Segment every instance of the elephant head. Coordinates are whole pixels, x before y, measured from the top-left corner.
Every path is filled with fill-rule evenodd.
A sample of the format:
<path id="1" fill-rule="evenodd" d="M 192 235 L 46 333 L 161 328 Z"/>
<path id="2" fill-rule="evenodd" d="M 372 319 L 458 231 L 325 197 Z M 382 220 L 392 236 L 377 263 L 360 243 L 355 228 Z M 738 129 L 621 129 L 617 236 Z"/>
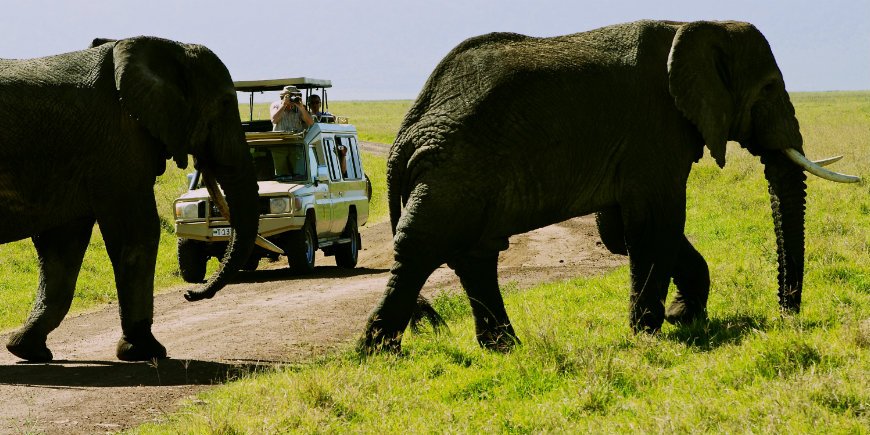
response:
<path id="1" fill-rule="evenodd" d="M 237 98 L 229 72 L 216 55 L 203 46 L 183 44 L 151 37 L 139 37 L 116 41 L 113 49 L 115 82 L 123 109 L 139 123 L 163 148 L 161 152 L 163 158 L 171 157 L 181 169 L 187 168 L 189 154 L 194 156 L 196 167 L 201 170 L 207 179 L 215 179 L 222 186 L 231 219 L 233 235 L 219 269 L 202 288 L 189 291 L 185 296 L 190 300 L 212 297 L 243 264 L 251 252 L 257 234 L 258 218 L 258 189 L 252 160 L 241 128 Z M 221 190 L 216 188 L 210 190 L 218 203 L 224 202 Z"/>
<path id="2" fill-rule="evenodd" d="M 807 160 L 803 155 L 801 133 L 782 76 L 766 39 L 755 27 L 746 22 L 701 22 L 683 24 L 674 37 L 668 60 L 669 89 L 679 110 L 697 127 L 718 165 L 724 167 L 726 142 L 730 140 L 737 141 L 752 154 L 760 157 L 768 180 L 778 250 L 779 296 L 781 309 L 798 312 L 800 308 L 804 257 L 804 218 L 806 190 L 804 170 L 835 181 L 847 182 L 858 181 L 857 177 L 833 173 Z"/>

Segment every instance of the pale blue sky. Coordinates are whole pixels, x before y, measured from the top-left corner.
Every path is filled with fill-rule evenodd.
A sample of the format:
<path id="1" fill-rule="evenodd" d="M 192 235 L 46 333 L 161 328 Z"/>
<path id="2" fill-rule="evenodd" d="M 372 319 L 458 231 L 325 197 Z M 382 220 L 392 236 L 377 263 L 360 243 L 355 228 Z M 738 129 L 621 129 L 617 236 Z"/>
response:
<path id="1" fill-rule="evenodd" d="M 452 47 L 468 37 L 494 31 L 511 31 L 540 37 L 579 32 L 611 24 L 645 18 L 678 20 L 731 19 L 752 22 L 767 36 L 790 91 L 870 90 L 870 0 L 732 0 L 728 1 L 682 0 L 671 1 L 631 0 L 580 1 L 576 0 L 454 0 L 428 1 L 344 0 L 312 1 L 138 0 L 21 1 L 0 0 L 0 58 L 31 58 L 85 48 L 93 37 L 123 37 L 145 34 L 207 45 L 222 58 L 236 80 L 305 76 L 331 79 L 335 88 L 329 93 L 332 100 L 414 98 L 435 65 Z"/>

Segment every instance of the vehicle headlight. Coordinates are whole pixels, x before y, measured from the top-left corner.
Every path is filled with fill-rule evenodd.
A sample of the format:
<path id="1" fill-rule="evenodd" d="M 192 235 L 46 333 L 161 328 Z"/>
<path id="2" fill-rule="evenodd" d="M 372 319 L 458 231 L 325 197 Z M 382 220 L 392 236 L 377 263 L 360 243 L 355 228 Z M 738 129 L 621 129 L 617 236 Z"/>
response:
<path id="1" fill-rule="evenodd" d="M 285 197 L 277 197 L 275 198 L 270 198 L 270 213 L 273 214 L 289 213 L 290 209 L 290 202 L 289 198 Z"/>
<path id="2" fill-rule="evenodd" d="M 199 201 L 192 202 L 175 202 L 175 215 L 176 219 L 192 219 L 199 218 Z"/>

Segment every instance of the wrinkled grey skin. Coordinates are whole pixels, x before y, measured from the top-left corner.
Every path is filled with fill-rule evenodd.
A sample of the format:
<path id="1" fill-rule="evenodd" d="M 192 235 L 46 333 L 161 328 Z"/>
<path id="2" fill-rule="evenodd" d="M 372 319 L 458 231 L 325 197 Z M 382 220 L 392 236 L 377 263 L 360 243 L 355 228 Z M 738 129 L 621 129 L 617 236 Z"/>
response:
<path id="1" fill-rule="evenodd" d="M 734 22 L 701 22 L 687 23 L 639 21 L 561 37 L 539 38 L 499 32 L 469 39 L 451 51 L 436 68 L 404 120 L 390 154 L 388 164 L 388 192 L 396 258 L 384 297 L 371 314 L 361 344 L 362 350 L 398 349 L 420 288 L 433 270 L 446 262 L 458 276 L 471 302 L 479 344 L 492 349 L 508 349 L 517 341 L 499 291 L 496 266 L 499 252 L 507 248 L 509 236 L 596 211 L 602 240 L 611 251 L 629 255 L 631 272 L 630 325 L 636 331 L 657 332 L 665 319 L 676 323 L 705 318 L 710 281 L 707 264 L 684 235 L 687 176 L 707 146 L 720 167 L 725 164 L 725 141 L 735 140 L 761 160 L 769 184 L 779 256 L 780 305 L 786 310 L 799 311 L 803 269 L 804 173 L 779 152 L 787 147 L 802 151 L 802 137 L 779 70 L 764 36 L 750 24 Z M 676 301 L 665 310 L 664 301 L 671 278 L 677 287 Z"/>
<path id="2" fill-rule="evenodd" d="M 29 60 L 0 60 L 0 223 L 0 244 L 31 237 L 39 256 L 40 278 L 34 307 L 24 326 L 12 336 L 6 347 L 23 360 L 51 361 L 52 354 L 46 345 L 46 336 L 57 327 L 69 310 L 82 260 L 95 223 L 99 225 L 114 270 L 123 335 L 118 344 L 117 357 L 123 360 L 143 360 L 166 357 L 166 350 L 151 333 L 153 310 L 153 280 L 160 229 L 153 189 L 155 178 L 165 171 L 166 159 L 171 158 L 183 169 L 192 153 L 198 167 L 214 176 L 224 189 L 230 207 L 235 236 L 221 267 L 201 291 L 212 295 L 244 261 L 252 249 L 257 227 L 257 187 L 253 166 L 240 124 L 237 101 L 230 75 L 220 60 L 205 47 L 146 37 L 110 42 L 82 51 Z"/>

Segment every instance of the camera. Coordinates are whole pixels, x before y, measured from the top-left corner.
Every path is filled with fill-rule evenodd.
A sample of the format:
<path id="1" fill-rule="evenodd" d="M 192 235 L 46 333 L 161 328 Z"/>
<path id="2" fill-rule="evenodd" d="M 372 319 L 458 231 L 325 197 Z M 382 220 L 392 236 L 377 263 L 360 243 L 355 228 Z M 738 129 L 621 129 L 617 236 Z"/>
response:
<path id="1" fill-rule="evenodd" d="M 297 103 L 301 103 L 301 95 L 299 94 L 289 94 L 285 96 L 285 99 L 287 99 L 292 102 Z"/>

